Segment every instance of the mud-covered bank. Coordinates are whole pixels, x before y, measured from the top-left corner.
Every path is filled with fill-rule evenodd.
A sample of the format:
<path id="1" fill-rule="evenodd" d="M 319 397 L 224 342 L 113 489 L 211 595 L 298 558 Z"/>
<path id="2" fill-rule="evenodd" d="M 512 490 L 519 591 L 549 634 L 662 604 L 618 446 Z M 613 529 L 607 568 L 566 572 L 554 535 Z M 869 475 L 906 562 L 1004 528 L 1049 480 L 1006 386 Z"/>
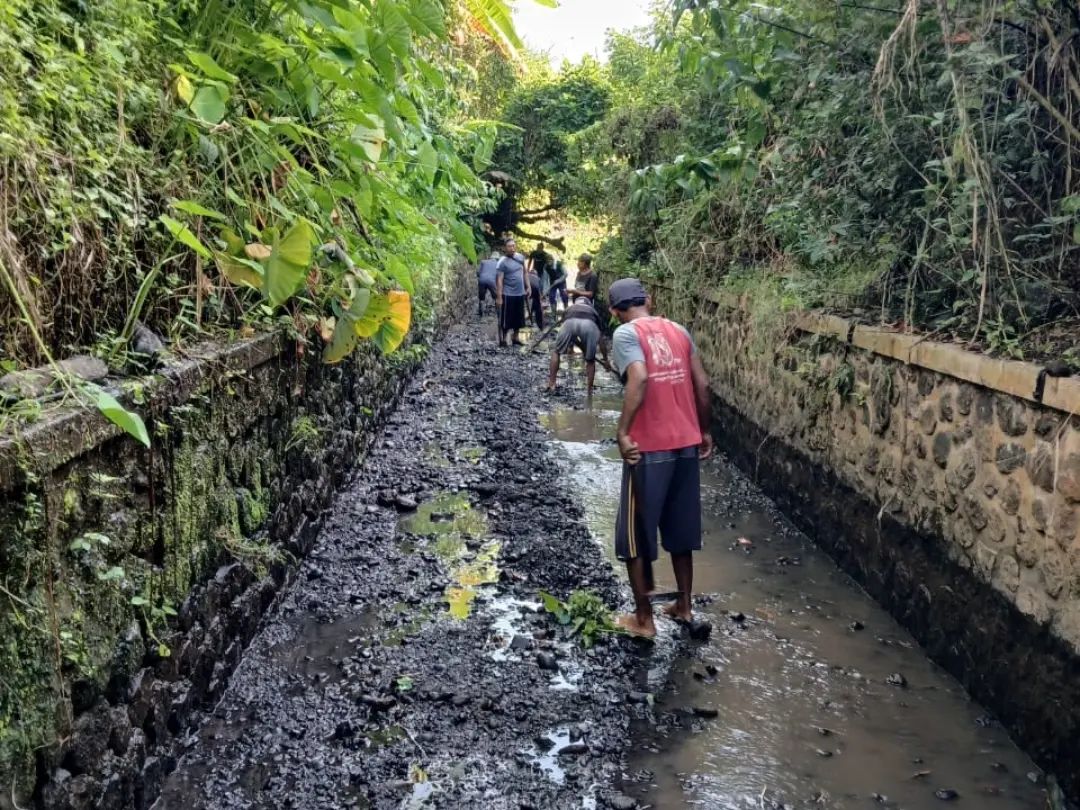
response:
<path id="1" fill-rule="evenodd" d="M 436 347 L 353 485 L 342 494 L 291 590 L 247 650 L 220 705 L 188 742 L 189 750 L 161 796 L 157 808 L 342 807 L 393 808 L 415 806 L 506 808 L 627 807 L 634 803 L 613 791 L 631 714 L 642 712 L 643 651 L 627 638 L 603 641 L 591 650 L 563 641 L 549 617 L 539 612 L 538 590 L 564 596 L 574 588 L 592 588 L 614 605 L 625 595 L 585 525 L 580 500 L 566 493 L 536 417 L 541 405 L 542 364 L 509 350 L 496 352 L 485 330 L 460 326 Z"/>

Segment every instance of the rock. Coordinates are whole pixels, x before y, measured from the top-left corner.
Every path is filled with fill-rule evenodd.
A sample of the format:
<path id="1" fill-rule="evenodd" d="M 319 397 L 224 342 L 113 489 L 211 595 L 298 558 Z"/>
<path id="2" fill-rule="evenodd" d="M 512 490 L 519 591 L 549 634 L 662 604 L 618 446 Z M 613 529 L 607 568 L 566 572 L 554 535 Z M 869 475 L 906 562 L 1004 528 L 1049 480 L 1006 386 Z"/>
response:
<path id="1" fill-rule="evenodd" d="M 644 704 L 648 702 L 650 696 L 649 693 L 636 691 L 627 693 L 627 702 L 634 704 Z"/>
<path id="2" fill-rule="evenodd" d="M 719 713 L 717 708 L 695 706 L 692 710 L 694 716 L 707 719 L 713 719 L 717 717 Z"/>
<path id="3" fill-rule="evenodd" d="M 1007 475 L 1024 466 L 1027 460 L 1027 450 L 1021 445 L 1010 442 L 998 446 L 995 459 L 998 470 L 1003 474 Z"/>
<path id="4" fill-rule="evenodd" d="M 705 668 L 707 673 L 711 677 L 715 677 L 718 673 L 718 669 L 715 665 L 711 664 L 706 664 Z"/>
<path id="5" fill-rule="evenodd" d="M 1010 436 L 1023 436 L 1027 431 L 1028 427 L 1027 423 L 1026 406 L 1011 396 L 1001 394 L 995 397 L 995 409 L 1001 430 Z"/>
<path id="6" fill-rule="evenodd" d="M 831 751 L 824 749 L 816 749 L 816 752 L 819 757 L 826 758 L 830 758 L 835 754 Z"/>
<path id="7" fill-rule="evenodd" d="M 952 801 L 959 798 L 959 793 L 952 789 L 945 788 L 936 790 L 934 794 L 937 799 L 944 801 Z"/>
<path id="8" fill-rule="evenodd" d="M 561 756 L 570 755 L 574 756 L 588 753 L 588 745 L 583 742 L 575 742 L 564 746 L 557 751 L 558 755 Z"/>
<path id="9" fill-rule="evenodd" d="M 728 618 L 732 621 L 736 623 L 743 623 L 747 617 L 741 612 L 733 611 L 728 613 Z"/>
<path id="10" fill-rule="evenodd" d="M 130 348 L 133 353 L 146 357 L 157 358 L 165 349 L 165 344 L 156 333 L 139 320 L 135 326 L 130 344 Z"/>
<path id="11" fill-rule="evenodd" d="M 1069 501 L 1073 503 L 1080 502 L 1080 453 L 1070 453 L 1062 463 L 1057 483 L 1059 492 Z"/>
<path id="12" fill-rule="evenodd" d="M 536 657 L 536 661 L 540 669 L 550 671 L 558 671 L 558 664 L 554 655 L 549 652 L 539 652 Z"/>
<path id="13" fill-rule="evenodd" d="M 856 632 L 861 631 L 865 629 L 865 625 L 861 621 L 855 620 L 849 626 L 849 631 Z"/>
<path id="14" fill-rule="evenodd" d="M 333 739 L 338 740 L 343 740 L 355 736 L 356 731 L 352 723 L 348 721 L 341 721 L 336 727 L 333 735 Z"/>
<path id="15" fill-rule="evenodd" d="M 396 705 L 397 699 L 390 695 L 368 695 L 361 696 L 360 702 L 368 706 L 372 712 L 384 712 L 388 711 Z"/>
<path id="16" fill-rule="evenodd" d="M 418 508 L 418 504 L 415 498 L 403 495 L 399 495 L 394 498 L 393 506 L 402 512 L 415 512 Z"/>
<path id="17" fill-rule="evenodd" d="M 887 677 L 885 682 L 890 685 L 903 688 L 908 686 L 908 682 L 905 676 L 901 673 L 897 672 L 892 674 Z"/>
<path id="18" fill-rule="evenodd" d="M 58 379 L 53 367 L 43 366 L 31 369 L 11 372 L 0 378 L 0 393 L 16 399 L 34 399 L 45 395 Z M 86 381 L 95 382 L 105 378 L 109 372 L 108 366 L 98 358 L 87 355 L 79 355 L 56 363 L 61 372 Z"/>
<path id="19" fill-rule="evenodd" d="M 932 455 L 935 462 L 940 468 L 945 469 L 947 466 L 953 443 L 951 434 L 946 432 L 935 435 L 932 442 Z"/>
<path id="20" fill-rule="evenodd" d="M 638 806 L 638 802 L 634 799 L 621 793 L 610 796 L 606 799 L 606 804 L 614 810 L 635 810 Z"/>
<path id="21" fill-rule="evenodd" d="M 533 645 L 533 640 L 527 636 L 518 634 L 513 637 L 510 645 L 510 649 L 520 651 L 530 649 Z"/>
<path id="22" fill-rule="evenodd" d="M 710 637 L 712 630 L 712 625 L 710 622 L 694 617 L 687 626 L 688 633 L 692 640 L 701 641 L 706 640 Z"/>

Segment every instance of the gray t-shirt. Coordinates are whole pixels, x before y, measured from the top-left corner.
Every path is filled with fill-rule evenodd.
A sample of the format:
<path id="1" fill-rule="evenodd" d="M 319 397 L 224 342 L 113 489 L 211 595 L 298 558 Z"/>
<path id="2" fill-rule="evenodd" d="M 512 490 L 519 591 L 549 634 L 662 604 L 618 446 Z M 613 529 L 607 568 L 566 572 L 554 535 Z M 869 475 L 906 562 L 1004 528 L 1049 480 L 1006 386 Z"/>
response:
<path id="1" fill-rule="evenodd" d="M 619 375 L 624 376 L 629 366 L 635 362 L 645 362 L 645 356 L 638 337 L 637 331 L 631 322 L 620 325 L 614 332 L 612 343 L 612 362 Z M 686 328 L 680 324 L 672 323 L 685 334 L 690 342 L 691 355 L 696 354 L 697 350 L 692 337 Z"/>
<path id="2" fill-rule="evenodd" d="M 568 307 L 565 312 L 564 320 L 581 319 L 589 320 L 601 327 L 600 317 L 594 306 L 585 299 L 580 299 Z"/>
<path id="3" fill-rule="evenodd" d="M 483 260 L 479 263 L 478 276 L 479 283 L 488 286 L 495 286 L 497 277 L 497 266 L 500 260 L 489 258 Z"/>
<path id="4" fill-rule="evenodd" d="M 505 256 L 499 260 L 497 267 L 497 274 L 503 277 L 503 294 L 509 296 L 526 296 L 526 289 L 524 278 L 524 271 L 526 260 L 522 254 L 516 253 L 512 258 Z"/>

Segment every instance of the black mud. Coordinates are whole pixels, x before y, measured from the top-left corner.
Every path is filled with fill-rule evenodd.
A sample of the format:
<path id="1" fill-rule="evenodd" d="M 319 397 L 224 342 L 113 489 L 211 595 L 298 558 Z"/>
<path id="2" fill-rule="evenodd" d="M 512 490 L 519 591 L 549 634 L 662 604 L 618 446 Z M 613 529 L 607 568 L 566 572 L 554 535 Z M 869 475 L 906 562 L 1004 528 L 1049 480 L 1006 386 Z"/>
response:
<path id="1" fill-rule="evenodd" d="M 591 541 L 581 506 L 567 498 L 538 421 L 542 364 L 509 350 L 498 352 L 476 327 L 459 327 L 436 347 L 353 483 L 340 495 L 313 551 L 245 654 L 221 703 L 188 740 L 188 750 L 156 805 L 161 810 L 200 808 L 470 807 L 499 808 L 574 808 L 634 806 L 612 790 L 626 741 L 637 675 L 644 677 L 645 652 L 629 639 L 611 639 L 588 651 L 561 639 L 537 603 L 541 588 L 563 596 L 576 587 L 591 587 L 615 605 L 625 594 L 598 546 Z"/>

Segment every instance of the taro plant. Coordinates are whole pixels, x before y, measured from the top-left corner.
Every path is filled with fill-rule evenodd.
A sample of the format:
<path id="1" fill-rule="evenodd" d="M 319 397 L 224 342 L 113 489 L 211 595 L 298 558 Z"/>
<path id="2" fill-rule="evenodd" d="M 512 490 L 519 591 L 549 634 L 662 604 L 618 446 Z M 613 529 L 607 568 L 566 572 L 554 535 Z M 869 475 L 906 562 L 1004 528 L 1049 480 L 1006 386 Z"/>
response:
<path id="1" fill-rule="evenodd" d="M 538 592 L 544 609 L 556 619 L 559 624 L 568 627 L 570 636 L 579 638 L 584 647 L 589 648 L 594 645 L 601 634 L 622 634 L 623 630 L 614 624 L 611 611 L 600 596 L 590 590 L 574 590 L 565 602 L 547 592 Z"/>

